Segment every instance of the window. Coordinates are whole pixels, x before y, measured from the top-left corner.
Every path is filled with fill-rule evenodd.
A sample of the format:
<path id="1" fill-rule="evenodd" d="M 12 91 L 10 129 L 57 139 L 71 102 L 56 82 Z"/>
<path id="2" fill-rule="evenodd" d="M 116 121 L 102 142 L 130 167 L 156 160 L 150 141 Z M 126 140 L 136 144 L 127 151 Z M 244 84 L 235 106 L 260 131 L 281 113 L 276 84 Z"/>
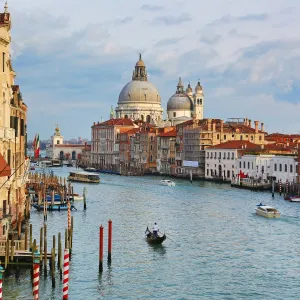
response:
<path id="1" fill-rule="evenodd" d="M 274 164 L 274 171 L 277 171 L 277 164 Z"/>
<path id="2" fill-rule="evenodd" d="M 279 171 L 282 172 L 282 164 L 279 164 Z"/>
<path id="3" fill-rule="evenodd" d="M 217 156 L 217 153 L 215 152 L 214 157 L 216 160 Z"/>
<path id="4" fill-rule="evenodd" d="M 240 160 L 239 164 L 239 168 L 241 168 L 241 164 L 242 165 Z"/>
<path id="5" fill-rule="evenodd" d="M 57 140 L 57 144 L 60 144 L 60 140 Z"/>
<path id="6" fill-rule="evenodd" d="M 176 112 L 173 112 L 173 117 L 176 117 Z"/>
<path id="7" fill-rule="evenodd" d="M 200 99 L 200 105 L 202 105 L 202 99 Z"/>
<path id="8" fill-rule="evenodd" d="M 240 140 L 243 140 L 243 136 L 241 134 L 240 136 Z"/>
<path id="9" fill-rule="evenodd" d="M 24 136 L 25 134 L 25 126 L 24 119 L 21 119 L 21 130 L 20 128 L 21 132 L 21 136 Z"/>
<path id="10" fill-rule="evenodd" d="M 260 134 L 259 139 L 260 142 L 262 140 L 262 136 Z"/>
<path id="11" fill-rule="evenodd" d="M 232 153 L 232 161 L 234 158 L 234 153 Z"/>
<path id="12" fill-rule="evenodd" d="M 207 176 L 209 176 L 209 169 L 207 169 Z"/>
<path id="13" fill-rule="evenodd" d="M 220 139 L 220 135 L 218 133 L 217 135 L 217 139 Z"/>
<path id="14" fill-rule="evenodd" d="M 150 150 L 152 151 L 153 150 L 153 146 L 151 144 L 150 146 Z"/>
<path id="15" fill-rule="evenodd" d="M 250 169 L 250 162 L 248 162 L 248 169 Z"/>
<path id="16" fill-rule="evenodd" d="M 154 156 L 150 155 L 150 162 L 153 162 L 153 157 Z"/>
<path id="17" fill-rule="evenodd" d="M 290 173 L 294 172 L 293 171 L 293 165 L 290 165 Z"/>
<path id="18" fill-rule="evenodd" d="M 285 164 L 285 172 L 287 172 L 288 166 L 287 168 L 287 164 Z"/>
<path id="19" fill-rule="evenodd" d="M 125 115 L 125 119 L 128 119 L 128 115 Z"/>
<path id="20" fill-rule="evenodd" d="M 244 161 L 243 163 L 243 167 L 245 170 L 246 166 L 246 163 Z"/>
<path id="21" fill-rule="evenodd" d="M 226 140 L 226 135 L 224 135 L 224 140 Z"/>
<path id="22" fill-rule="evenodd" d="M 251 141 L 255 140 L 254 139 L 254 138 L 251 134 Z"/>
<path id="23" fill-rule="evenodd" d="M 230 178 L 230 170 L 227 170 L 227 178 Z"/>
<path id="24" fill-rule="evenodd" d="M 200 102 L 199 99 L 197 99 L 197 103 L 199 106 Z"/>
<path id="25" fill-rule="evenodd" d="M 226 153 L 224 151 L 223 158 L 224 159 L 226 159 Z"/>

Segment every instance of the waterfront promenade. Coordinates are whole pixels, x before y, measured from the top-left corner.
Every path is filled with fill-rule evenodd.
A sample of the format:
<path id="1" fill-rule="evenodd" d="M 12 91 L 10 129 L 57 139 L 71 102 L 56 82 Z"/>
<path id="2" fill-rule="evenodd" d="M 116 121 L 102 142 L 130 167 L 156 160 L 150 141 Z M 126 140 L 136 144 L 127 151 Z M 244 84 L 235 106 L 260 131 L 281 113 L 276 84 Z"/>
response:
<path id="1" fill-rule="evenodd" d="M 83 203 L 74 203 L 78 211 L 72 212 L 74 219 L 74 231 L 72 255 L 70 270 L 69 298 L 73 300 L 90 299 L 264 299 L 297 299 L 300 292 L 298 281 L 298 267 L 300 263 L 299 229 L 300 221 L 300 204 L 285 201 L 277 193 L 273 200 L 270 192 L 253 192 L 232 188 L 228 185 L 212 183 L 174 179 L 176 187 L 159 186 L 160 177 L 128 177 L 100 174 L 101 183 L 97 185 L 74 184 L 74 192 L 82 192 L 85 185 L 88 190 L 87 210 L 83 211 Z M 3 299 L 32 299 L 31 293 L 30 270 L 23 269 L 18 279 L 12 274 L 4 279 Z M 147 224 L 152 225 L 157 220 L 161 230 L 177 243 L 167 239 L 161 247 L 151 247 L 144 241 L 144 234 Z M 56 289 L 52 290 L 50 277 L 45 278 L 41 275 L 40 292 L 40 299 L 62 299 L 62 285 L 57 274 Z M 67 226 L 67 212 L 48 212 L 48 237 L 61 231 Z M 255 215 L 255 208 L 259 201 L 277 207 L 282 215 L 280 219 L 270 220 Z M 105 228 L 104 269 L 102 275 L 98 275 L 98 249 L 99 227 L 101 222 Z M 110 217 L 113 221 L 113 242 L 112 263 L 109 268 L 106 263 L 107 249 L 107 222 Z M 44 224 L 43 213 L 32 210 L 30 220 L 33 225 L 34 236 L 39 237 L 39 228 Z M 71 168 L 53 168 L 55 175 L 67 176 Z"/>

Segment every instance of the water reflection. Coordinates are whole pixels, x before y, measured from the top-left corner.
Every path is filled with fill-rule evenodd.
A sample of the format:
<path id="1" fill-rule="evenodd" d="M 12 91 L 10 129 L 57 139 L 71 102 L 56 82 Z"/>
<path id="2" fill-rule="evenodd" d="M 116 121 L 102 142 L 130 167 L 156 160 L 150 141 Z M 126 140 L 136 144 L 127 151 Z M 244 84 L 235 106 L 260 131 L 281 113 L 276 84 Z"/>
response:
<path id="1" fill-rule="evenodd" d="M 154 254 L 157 256 L 157 255 L 164 256 L 166 253 L 166 249 L 164 245 L 163 244 L 153 245 L 149 244 L 149 250 Z"/>

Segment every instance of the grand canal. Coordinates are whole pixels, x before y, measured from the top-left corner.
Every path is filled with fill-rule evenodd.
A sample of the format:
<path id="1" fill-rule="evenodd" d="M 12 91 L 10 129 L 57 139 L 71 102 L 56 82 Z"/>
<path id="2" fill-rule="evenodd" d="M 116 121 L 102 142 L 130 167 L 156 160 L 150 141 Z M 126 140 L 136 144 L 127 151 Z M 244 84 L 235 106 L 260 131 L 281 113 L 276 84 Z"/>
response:
<path id="1" fill-rule="evenodd" d="M 270 194 L 233 189 L 228 185 L 195 181 L 175 180 L 176 187 L 159 186 L 160 177 L 128 177 L 100 174 L 102 182 L 98 185 L 74 184 L 74 190 L 81 193 L 85 185 L 88 190 L 87 210 L 83 211 L 83 203 L 74 203 L 78 210 L 73 212 L 74 227 L 73 253 L 70 270 L 69 298 L 73 300 L 120 299 L 288 299 L 299 299 L 300 247 L 299 243 L 300 213 L 300 204 L 286 202 L 277 194 L 273 200 Z M 30 271 L 23 269 L 17 279 L 13 273 L 4 279 L 3 299 L 32 299 Z M 105 258 L 107 254 L 107 222 L 110 217 L 113 222 L 113 242 L 112 263 L 110 267 L 105 263 L 102 275 L 98 274 L 99 225 L 103 224 L 105 228 Z M 156 221 L 169 238 L 161 247 L 151 247 L 144 241 L 144 234 L 147 224 L 151 225 Z M 67 212 L 54 212 L 48 214 L 48 248 L 54 234 L 63 233 L 67 225 Z M 57 275 L 56 288 L 52 290 L 50 277 L 42 277 L 40 285 L 40 299 L 62 299 L 62 285 Z M 282 215 L 280 219 L 266 219 L 255 215 L 255 208 L 259 201 L 279 208 Z M 32 210 L 30 221 L 33 225 L 34 237 L 39 239 L 39 230 L 43 223 L 43 214 Z M 70 168 L 54 169 L 55 175 L 67 176 Z"/>

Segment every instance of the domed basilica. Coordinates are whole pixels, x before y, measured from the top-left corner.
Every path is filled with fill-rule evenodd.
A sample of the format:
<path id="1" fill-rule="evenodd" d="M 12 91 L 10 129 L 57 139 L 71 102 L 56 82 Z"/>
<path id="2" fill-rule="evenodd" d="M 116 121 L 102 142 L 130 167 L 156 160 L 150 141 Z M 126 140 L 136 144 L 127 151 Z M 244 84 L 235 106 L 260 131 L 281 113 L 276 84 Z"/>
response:
<path id="1" fill-rule="evenodd" d="M 129 118 L 133 120 L 141 120 L 149 122 L 147 123 L 158 124 L 162 120 L 162 116 L 163 110 L 161 106 L 161 98 L 158 91 L 154 85 L 147 80 L 147 74 L 146 67 L 142 59 L 140 54 L 139 60 L 136 64 L 133 73 L 132 80 L 124 86 L 119 96 L 118 105 L 115 110 L 117 118 Z"/>
<path id="2" fill-rule="evenodd" d="M 202 87 L 199 80 L 194 92 L 189 83 L 186 91 L 180 77 L 175 94 L 170 98 L 167 104 L 167 120 L 163 121 L 162 115 L 163 111 L 161 104 L 161 98 L 158 91 L 154 85 L 147 80 L 147 73 L 145 64 L 140 55 L 139 59 L 135 66 L 135 70 L 133 72 L 132 80 L 124 86 L 119 96 L 118 104 L 115 110 L 116 118 L 129 118 L 133 120 L 141 120 L 160 126 L 176 125 L 182 122 L 184 122 L 193 118 L 199 119 L 203 119 L 204 96 Z M 111 119 L 113 116 L 113 110 L 111 113 Z"/>

